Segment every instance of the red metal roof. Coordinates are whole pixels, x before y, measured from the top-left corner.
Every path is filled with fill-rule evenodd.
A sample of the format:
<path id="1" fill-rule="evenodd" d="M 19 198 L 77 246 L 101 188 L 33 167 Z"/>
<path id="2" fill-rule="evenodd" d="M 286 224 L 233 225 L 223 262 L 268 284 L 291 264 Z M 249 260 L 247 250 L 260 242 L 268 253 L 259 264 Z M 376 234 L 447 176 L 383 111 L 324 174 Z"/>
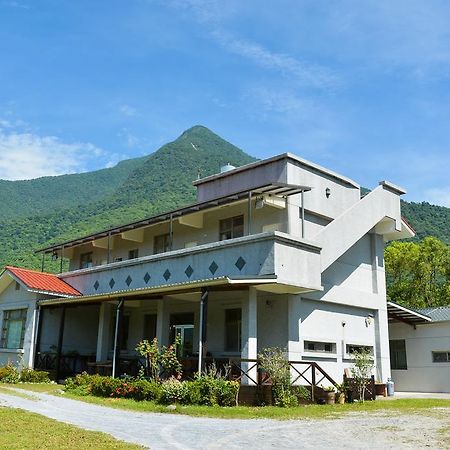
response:
<path id="1" fill-rule="evenodd" d="M 82 295 L 81 293 L 67 283 L 56 276 L 57 275 L 42 272 L 10 266 L 6 266 L 5 269 L 26 285 L 29 289 L 39 291 L 70 296 L 78 296 Z"/>

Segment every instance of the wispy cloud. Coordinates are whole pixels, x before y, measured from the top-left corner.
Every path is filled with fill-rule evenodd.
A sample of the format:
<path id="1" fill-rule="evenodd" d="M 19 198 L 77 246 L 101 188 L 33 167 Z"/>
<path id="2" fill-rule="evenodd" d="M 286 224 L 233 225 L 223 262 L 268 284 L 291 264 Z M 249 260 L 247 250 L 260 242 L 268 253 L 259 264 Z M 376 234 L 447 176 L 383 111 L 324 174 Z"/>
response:
<path id="1" fill-rule="evenodd" d="M 332 71 L 319 65 L 300 60 L 288 54 L 275 52 L 268 49 L 258 43 L 247 40 L 234 37 L 231 33 L 226 32 L 217 29 L 212 32 L 212 36 L 216 39 L 219 44 L 228 51 L 243 57 L 262 68 L 279 71 L 283 76 L 291 76 L 298 82 L 302 84 L 314 87 L 329 87 L 337 84 L 337 77 Z"/>
<path id="2" fill-rule="evenodd" d="M 127 104 L 124 104 L 119 107 L 119 112 L 123 115 L 127 117 L 136 117 L 138 114 L 138 112 L 136 108 Z"/>
<path id="3" fill-rule="evenodd" d="M 0 179 L 14 180 L 25 179 L 31 179 L 43 176 L 51 176 L 84 171 L 91 169 L 90 164 L 94 159 L 105 155 L 104 151 L 90 143 L 65 143 L 54 136 L 41 136 L 31 133 L 23 133 L 15 131 L 7 131 L 0 129 Z"/>

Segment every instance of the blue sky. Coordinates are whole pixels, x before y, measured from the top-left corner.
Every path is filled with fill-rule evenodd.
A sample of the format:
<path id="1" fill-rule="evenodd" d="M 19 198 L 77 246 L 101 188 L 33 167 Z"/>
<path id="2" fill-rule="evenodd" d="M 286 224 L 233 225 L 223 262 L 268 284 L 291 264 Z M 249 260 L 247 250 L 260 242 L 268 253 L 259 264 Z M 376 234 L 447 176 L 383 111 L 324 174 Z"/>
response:
<path id="1" fill-rule="evenodd" d="M 370 189 L 384 178 L 408 188 L 406 199 L 450 206 L 450 1 L 406 1 L 228 0 L 0 0 L 0 178 L 19 179 L 98 169 L 112 165 L 122 159 L 149 154 L 194 124 L 203 124 L 247 152 L 261 158 L 290 151 L 350 177 Z"/>

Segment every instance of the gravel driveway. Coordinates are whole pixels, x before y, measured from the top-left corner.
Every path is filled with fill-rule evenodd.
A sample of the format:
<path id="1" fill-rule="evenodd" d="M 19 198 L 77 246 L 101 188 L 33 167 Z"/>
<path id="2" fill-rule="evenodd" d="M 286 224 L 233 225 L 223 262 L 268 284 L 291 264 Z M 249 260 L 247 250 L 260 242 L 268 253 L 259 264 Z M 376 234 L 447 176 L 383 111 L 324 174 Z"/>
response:
<path id="1" fill-rule="evenodd" d="M 201 418 L 169 414 L 143 413 L 120 410 L 55 396 L 21 390 L 21 392 L 34 397 L 33 399 L 0 393 L 0 406 L 6 406 L 20 408 L 89 430 L 106 432 L 118 439 L 139 444 L 154 449 L 171 449 L 266 448 L 392 448 L 445 448 L 444 438 L 449 439 L 449 435 L 445 436 L 439 429 L 449 426 L 448 411 L 436 409 L 430 416 L 418 415 L 400 416 L 381 412 L 368 414 L 350 414 L 341 419 L 279 421 L 266 419 L 250 420 Z"/>

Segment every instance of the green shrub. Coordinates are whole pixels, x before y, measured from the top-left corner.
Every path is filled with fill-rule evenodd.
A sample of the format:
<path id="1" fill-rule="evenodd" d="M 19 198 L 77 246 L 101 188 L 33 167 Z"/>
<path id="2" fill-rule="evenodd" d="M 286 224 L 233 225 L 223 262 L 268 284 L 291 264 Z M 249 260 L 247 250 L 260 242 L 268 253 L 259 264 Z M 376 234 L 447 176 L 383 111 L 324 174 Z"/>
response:
<path id="1" fill-rule="evenodd" d="M 206 375 L 198 377 L 193 381 L 189 382 L 184 382 L 188 388 L 189 396 L 189 403 L 203 405 L 212 406 L 216 405 L 223 406 L 232 406 L 236 405 L 238 392 L 240 387 L 239 382 L 225 380 L 221 378 L 215 378 Z"/>
<path id="2" fill-rule="evenodd" d="M 181 382 L 176 379 L 172 377 L 164 381 L 161 385 L 161 393 L 159 398 L 159 402 L 165 404 L 181 403 L 182 404 L 189 403 L 189 395 L 188 384 L 185 382 Z"/>
<path id="3" fill-rule="evenodd" d="M 133 382 L 134 391 L 133 396 L 134 399 L 139 401 L 146 400 L 153 400 L 157 401 L 161 397 L 162 389 L 161 383 L 154 381 L 149 381 L 141 379 Z"/>
<path id="4" fill-rule="evenodd" d="M 91 387 L 93 380 L 97 378 L 101 378 L 100 375 L 90 375 L 85 372 L 79 374 L 74 377 L 68 378 L 65 381 L 64 385 L 64 389 L 69 392 L 79 395 L 87 395 L 91 394 Z"/>
<path id="5" fill-rule="evenodd" d="M 89 390 L 92 395 L 102 397 L 114 397 L 127 396 L 128 391 L 127 387 L 122 386 L 123 382 L 117 378 L 98 376 L 93 376 L 91 379 L 90 386 Z"/>
<path id="6" fill-rule="evenodd" d="M 299 402 L 309 402 L 312 400 L 311 397 L 311 393 L 309 389 L 304 386 L 300 385 L 292 387 L 294 394 Z"/>
<path id="7" fill-rule="evenodd" d="M 8 363 L 7 365 L 1 368 L 0 369 L 0 382 L 14 384 L 19 382 L 20 380 L 20 374 L 18 370 L 12 363 Z"/>
<path id="8" fill-rule="evenodd" d="M 26 383 L 50 383 L 49 374 L 49 372 L 43 371 L 35 370 L 31 368 L 23 368 L 21 372 L 20 373 L 20 381 Z"/>

